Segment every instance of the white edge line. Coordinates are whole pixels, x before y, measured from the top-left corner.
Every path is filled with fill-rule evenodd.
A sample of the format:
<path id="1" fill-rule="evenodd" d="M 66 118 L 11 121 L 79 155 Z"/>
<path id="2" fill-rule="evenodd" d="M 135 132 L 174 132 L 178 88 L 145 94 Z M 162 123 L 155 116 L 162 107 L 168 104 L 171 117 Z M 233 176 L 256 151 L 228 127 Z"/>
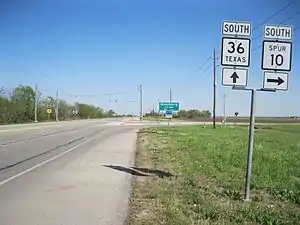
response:
<path id="1" fill-rule="evenodd" d="M 95 139 L 99 137 L 96 137 L 81 143 L 67 150 L 62 153 L 44 161 L 34 166 L 19 173 L 6 179 L 1 182 L 0 183 L 0 187 L 5 184 L 17 178 L 42 166 L 70 152 L 87 143 L 94 140 Z"/>

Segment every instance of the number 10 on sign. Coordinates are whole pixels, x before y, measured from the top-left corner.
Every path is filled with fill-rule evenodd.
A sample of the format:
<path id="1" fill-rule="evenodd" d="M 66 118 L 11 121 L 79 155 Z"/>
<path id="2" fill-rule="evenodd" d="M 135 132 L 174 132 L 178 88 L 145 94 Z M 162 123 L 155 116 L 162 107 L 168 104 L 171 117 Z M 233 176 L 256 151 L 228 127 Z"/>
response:
<path id="1" fill-rule="evenodd" d="M 250 39 L 242 38 L 228 38 L 224 37 L 222 40 L 222 49 L 221 64 L 224 66 L 234 66 L 249 67 L 250 61 Z"/>
<path id="2" fill-rule="evenodd" d="M 291 69 L 291 54 L 292 44 L 289 42 L 269 41 L 264 41 L 263 44 L 262 66 L 263 71 L 264 70 L 273 70 L 290 71 Z"/>

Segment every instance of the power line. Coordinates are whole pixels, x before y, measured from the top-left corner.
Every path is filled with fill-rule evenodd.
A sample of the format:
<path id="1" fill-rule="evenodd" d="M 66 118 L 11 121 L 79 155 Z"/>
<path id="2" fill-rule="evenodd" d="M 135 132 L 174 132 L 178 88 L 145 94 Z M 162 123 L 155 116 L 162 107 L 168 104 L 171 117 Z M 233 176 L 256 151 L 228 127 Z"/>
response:
<path id="1" fill-rule="evenodd" d="M 261 48 L 262 46 L 263 45 L 258 45 L 260 46 L 257 46 L 251 49 L 251 52 L 253 52 Z"/>
<path id="2" fill-rule="evenodd" d="M 300 26 L 296 27 L 293 29 L 294 32 L 300 29 Z"/>
<path id="3" fill-rule="evenodd" d="M 291 16 L 290 16 L 279 23 L 279 25 L 281 25 L 292 19 L 297 16 L 300 15 L 300 11 L 297 12 Z M 252 41 L 257 39 L 261 37 L 262 35 L 263 37 L 263 33 L 259 35 L 253 38 L 252 37 Z"/>
<path id="4" fill-rule="evenodd" d="M 300 15 L 300 11 L 299 11 L 294 14 L 295 15 L 290 16 L 284 20 L 280 23 L 279 24 L 281 25 L 292 19 L 296 16 Z"/>
<path id="5" fill-rule="evenodd" d="M 61 92 L 61 95 L 65 95 L 77 97 L 96 97 L 105 96 L 118 95 L 132 93 L 132 90 L 131 92 L 127 91 L 128 92 L 120 92 L 110 93 L 94 94 L 70 94 L 72 93 Z"/>
<path id="6" fill-rule="evenodd" d="M 211 64 L 209 65 L 207 66 L 209 67 L 204 68 L 206 69 L 201 72 L 203 73 L 201 73 L 196 77 L 200 77 L 206 73 L 212 66 Z M 194 78 L 197 76 L 192 77 Z"/>
<path id="7" fill-rule="evenodd" d="M 261 45 L 254 47 L 255 48 L 251 49 L 251 52 L 255 51 L 261 48 L 262 46 L 262 44 L 259 44 Z M 300 26 L 299 26 L 295 28 L 294 27 L 293 32 L 294 32 L 298 30 L 300 30 Z"/>
<path id="8" fill-rule="evenodd" d="M 264 24 L 270 20 L 275 17 L 286 9 L 290 6 L 296 2 L 297 2 L 297 0 L 293 0 L 281 8 L 277 11 L 262 22 L 255 27 L 254 27 L 252 31 L 253 31 L 264 25 Z"/>
<path id="9" fill-rule="evenodd" d="M 212 66 L 211 64 L 197 77 L 200 77 L 208 71 Z"/>
<path id="10" fill-rule="evenodd" d="M 267 22 L 272 19 L 285 10 L 290 6 L 298 1 L 299 0 L 293 0 L 287 4 L 274 13 L 262 22 L 260 23 L 252 29 L 252 32 L 262 26 Z M 280 24 L 284 23 L 289 20 L 293 18 L 294 16 L 300 14 L 300 11 L 295 14 L 295 15 L 291 16 L 280 23 Z M 260 34 L 260 35 L 253 38 L 252 37 L 252 41 L 257 39 L 261 37 L 264 34 Z M 256 46 L 255 50 L 257 48 Z"/>
<path id="11" fill-rule="evenodd" d="M 44 92 L 54 92 L 54 90 L 46 88 L 41 88 L 43 89 L 39 89 L 39 91 Z"/>
<path id="12" fill-rule="evenodd" d="M 187 79 L 189 80 L 193 78 L 197 75 L 197 71 L 198 73 L 209 61 L 210 59 L 211 61 L 212 57 L 208 57 L 195 71 L 193 75 L 192 75 Z"/>
<path id="13" fill-rule="evenodd" d="M 212 57 L 208 57 L 201 65 L 201 67 L 200 65 L 196 71 L 195 70 L 196 73 L 201 70 L 206 63 L 211 59 L 212 59 Z"/>

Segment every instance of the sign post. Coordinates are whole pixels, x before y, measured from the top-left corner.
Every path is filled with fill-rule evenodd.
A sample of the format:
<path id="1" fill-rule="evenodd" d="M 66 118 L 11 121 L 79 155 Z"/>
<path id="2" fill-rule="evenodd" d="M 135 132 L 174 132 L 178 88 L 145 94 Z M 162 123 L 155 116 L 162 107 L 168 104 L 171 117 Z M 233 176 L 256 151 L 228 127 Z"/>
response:
<path id="1" fill-rule="evenodd" d="M 262 50 L 262 56 L 261 67 L 264 71 L 263 82 L 263 88 L 257 89 L 251 88 L 247 88 L 248 72 L 247 68 L 250 64 L 250 50 L 251 40 L 246 37 L 251 37 L 251 23 L 237 22 L 223 22 L 223 32 L 221 58 L 221 63 L 223 67 L 222 72 L 222 82 L 223 86 L 232 86 L 233 90 L 238 90 L 251 91 L 251 100 L 250 119 L 247 162 L 245 186 L 245 201 L 250 201 L 250 186 L 252 166 L 252 160 L 254 141 L 255 108 L 256 102 L 256 91 L 270 91 L 275 92 L 279 90 L 285 91 L 288 90 L 288 72 L 291 71 L 292 51 L 292 28 L 289 26 L 265 25 L 264 30 L 264 38 Z"/>
<path id="2" fill-rule="evenodd" d="M 246 172 L 245 193 L 245 201 L 250 201 L 250 183 L 251 177 L 252 159 L 254 140 L 255 109 L 256 91 L 255 89 L 247 89 L 248 72 L 248 68 L 250 65 L 250 53 L 251 39 L 246 37 L 251 37 L 251 23 L 239 22 L 223 22 L 222 54 L 221 58 L 221 62 L 222 66 L 227 66 L 222 68 L 222 82 L 223 86 L 232 86 L 233 89 L 244 90 L 251 90 L 251 100 L 250 121 L 249 134 L 248 151 Z M 235 36 L 233 37 L 224 37 L 224 35 L 229 36 Z"/>
<path id="3" fill-rule="evenodd" d="M 48 108 L 46 112 L 47 112 L 48 116 L 48 120 L 50 120 L 50 114 L 52 113 L 52 109 L 50 108 Z"/>
<path id="4" fill-rule="evenodd" d="M 179 102 L 159 102 L 159 114 L 164 112 L 165 118 L 169 119 L 168 122 L 168 126 L 170 126 L 170 121 L 173 116 L 174 111 L 175 112 L 178 112 L 179 110 Z"/>

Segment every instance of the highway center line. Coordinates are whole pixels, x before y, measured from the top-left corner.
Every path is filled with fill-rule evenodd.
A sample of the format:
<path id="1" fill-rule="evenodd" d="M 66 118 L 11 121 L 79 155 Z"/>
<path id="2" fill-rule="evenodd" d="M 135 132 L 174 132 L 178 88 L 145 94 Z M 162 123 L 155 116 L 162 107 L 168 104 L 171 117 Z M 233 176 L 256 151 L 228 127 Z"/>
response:
<path id="1" fill-rule="evenodd" d="M 13 140 L 9 142 L 0 143 L 0 146 L 3 146 L 4 147 L 8 145 L 24 143 L 25 142 L 34 140 L 42 138 L 46 138 L 55 136 L 68 133 L 68 132 L 77 131 L 78 129 L 78 128 L 74 128 L 74 129 L 62 131 L 57 133 L 43 134 L 42 134 L 38 136 L 34 136 L 34 137 L 22 140 Z M 0 152 L 5 150 L 3 149 L 1 150 L 0 148 Z M 83 127 L 79 127 L 79 130 L 81 128 Z"/>

